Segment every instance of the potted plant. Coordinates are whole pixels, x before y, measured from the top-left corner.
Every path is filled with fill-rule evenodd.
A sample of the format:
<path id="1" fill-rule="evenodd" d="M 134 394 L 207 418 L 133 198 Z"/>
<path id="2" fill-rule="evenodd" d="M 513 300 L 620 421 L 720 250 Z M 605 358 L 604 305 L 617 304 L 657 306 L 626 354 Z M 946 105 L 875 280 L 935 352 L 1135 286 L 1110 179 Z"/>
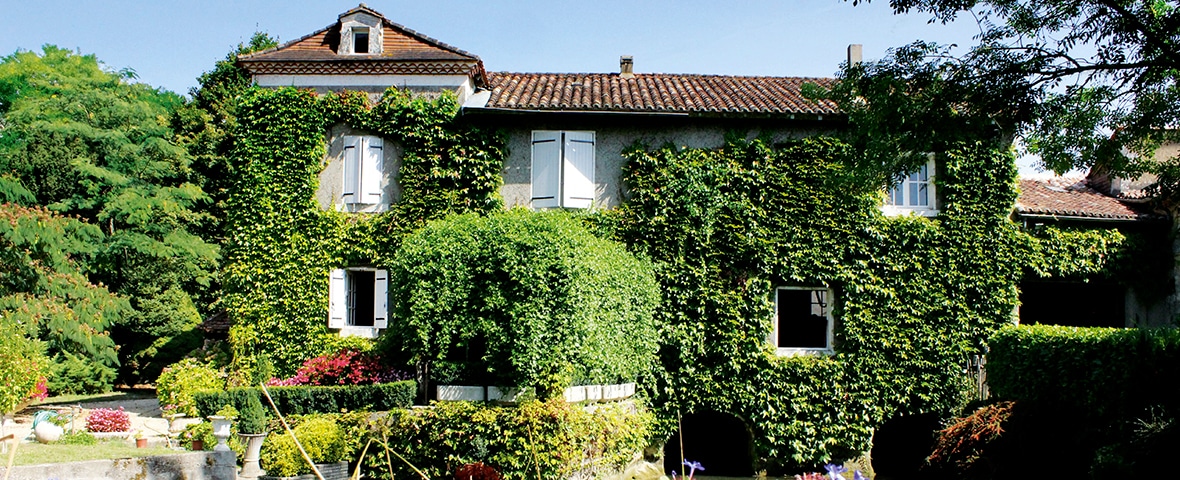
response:
<path id="1" fill-rule="evenodd" d="M 214 451 L 229 451 L 230 449 L 226 442 L 231 434 L 231 428 L 233 420 L 237 417 L 238 413 L 236 409 L 231 405 L 226 404 L 216 414 L 208 417 L 212 424 L 213 435 L 217 438 L 218 444 L 214 447 Z"/>
<path id="2" fill-rule="evenodd" d="M 137 431 L 134 435 L 135 443 L 137 448 L 146 448 L 148 444 L 148 439 L 144 437 L 142 431 Z"/>
<path id="3" fill-rule="evenodd" d="M 69 420 L 56 412 L 46 410 L 42 410 L 33 415 L 33 432 L 38 442 L 43 443 L 49 443 L 58 441 L 64 433 L 64 426 Z"/>
<path id="4" fill-rule="evenodd" d="M 243 460 L 243 466 L 240 476 L 246 478 L 255 478 L 264 474 L 259 465 L 260 452 L 266 436 L 267 415 L 257 395 L 248 396 L 246 404 L 241 411 L 238 428 L 241 439 L 247 445 Z"/>

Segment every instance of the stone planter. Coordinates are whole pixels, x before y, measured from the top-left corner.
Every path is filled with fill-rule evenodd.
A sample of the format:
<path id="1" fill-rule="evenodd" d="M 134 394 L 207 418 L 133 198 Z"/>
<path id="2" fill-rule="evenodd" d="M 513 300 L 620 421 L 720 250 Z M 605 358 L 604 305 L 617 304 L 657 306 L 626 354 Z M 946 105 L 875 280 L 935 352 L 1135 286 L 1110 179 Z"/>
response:
<path id="1" fill-rule="evenodd" d="M 229 451 L 231 450 L 226 443 L 231 433 L 231 428 L 234 418 L 214 415 L 208 417 L 212 424 L 213 435 L 217 438 L 218 442 L 213 451 Z"/>
<path id="2" fill-rule="evenodd" d="M 60 440 L 64 433 L 64 428 L 47 421 L 41 421 L 34 429 L 34 434 L 37 441 L 41 443 L 50 443 Z"/>
<path id="3" fill-rule="evenodd" d="M 239 435 L 246 447 L 243 459 L 243 465 L 239 477 L 244 478 L 256 478 L 266 473 L 260 467 L 259 461 L 261 448 L 266 437 L 266 433 L 258 434 L 247 434 L 243 433 Z"/>
<path id="4" fill-rule="evenodd" d="M 327 464 L 316 464 L 316 467 L 325 480 L 349 480 L 349 463 L 345 461 L 335 463 Z M 315 474 L 305 474 L 303 475 L 288 477 L 262 476 L 258 480 L 317 480 Z"/>

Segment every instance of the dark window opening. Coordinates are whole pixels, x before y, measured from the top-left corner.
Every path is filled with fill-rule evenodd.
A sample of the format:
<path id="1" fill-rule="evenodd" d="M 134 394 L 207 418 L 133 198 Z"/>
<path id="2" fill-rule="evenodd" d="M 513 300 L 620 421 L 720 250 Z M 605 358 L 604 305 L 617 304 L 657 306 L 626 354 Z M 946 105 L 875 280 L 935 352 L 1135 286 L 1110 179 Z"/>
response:
<path id="1" fill-rule="evenodd" d="M 353 31 L 353 51 L 358 54 L 369 53 L 369 33 L 367 29 L 361 30 L 358 29 Z"/>
<path id="2" fill-rule="evenodd" d="M 827 316 L 828 302 L 826 290 L 790 289 L 777 289 L 778 335 L 777 339 L 777 348 L 829 349 L 828 340 L 829 323 Z"/>
<path id="3" fill-rule="evenodd" d="M 1104 282 L 1023 282 L 1020 286 L 1020 323 L 1025 325 L 1038 324 L 1080 327 L 1109 327 L 1122 328 L 1126 326 L 1125 308 L 1126 296 L 1126 287 L 1117 284 Z"/>
<path id="4" fill-rule="evenodd" d="M 664 469 L 666 474 L 676 471 L 686 478 L 688 473 L 685 466 L 681 464 L 681 459 L 700 463 L 707 471 L 696 471 L 697 476 L 749 477 L 754 475 L 753 458 L 753 436 L 746 424 L 738 417 L 728 413 L 713 411 L 688 413 L 680 420 L 681 430 L 673 434 L 664 445 Z"/>
<path id="5" fill-rule="evenodd" d="M 374 312 L 375 296 L 374 292 L 375 280 L 375 271 L 348 271 L 347 284 L 348 326 L 374 326 Z"/>

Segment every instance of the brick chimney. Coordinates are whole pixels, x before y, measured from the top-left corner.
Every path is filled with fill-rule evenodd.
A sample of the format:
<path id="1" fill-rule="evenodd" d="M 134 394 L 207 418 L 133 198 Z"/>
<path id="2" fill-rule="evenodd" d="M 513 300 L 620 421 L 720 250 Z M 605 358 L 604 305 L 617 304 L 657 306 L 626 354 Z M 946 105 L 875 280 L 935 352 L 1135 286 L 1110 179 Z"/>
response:
<path id="1" fill-rule="evenodd" d="M 620 78 L 634 78 L 633 67 L 633 57 L 629 55 L 625 55 L 620 57 Z"/>

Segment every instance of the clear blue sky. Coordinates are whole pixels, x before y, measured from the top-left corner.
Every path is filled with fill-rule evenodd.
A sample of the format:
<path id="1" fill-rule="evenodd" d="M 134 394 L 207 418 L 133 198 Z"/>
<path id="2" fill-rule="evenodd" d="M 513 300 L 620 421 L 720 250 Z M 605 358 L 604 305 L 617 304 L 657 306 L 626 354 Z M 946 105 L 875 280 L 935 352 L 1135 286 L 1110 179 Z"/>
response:
<path id="1" fill-rule="evenodd" d="M 881 58 L 887 48 L 922 39 L 968 46 L 977 28 L 969 18 L 954 25 L 928 24 L 926 14 L 893 15 L 886 0 L 858 6 L 839 0 L 594 0 L 574 2 L 561 0 L 498 1 L 422 0 L 369 0 L 365 3 L 395 22 L 480 56 L 489 71 L 542 72 L 616 72 L 620 55 L 634 55 L 636 72 L 796 76 L 834 76 L 849 43 L 863 43 L 865 59 Z M 255 31 L 263 31 L 288 42 L 334 22 L 339 14 L 357 5 L 357 1 L 293 0 L 224 1 L 220 0 L 0 0 L 0 56 L 22 49 L 35 50 L 48 43 L 94 55 L 113 69 L 133 68 L 142 82 L 183 94 L 196 85 L 195 78 Z"/>

